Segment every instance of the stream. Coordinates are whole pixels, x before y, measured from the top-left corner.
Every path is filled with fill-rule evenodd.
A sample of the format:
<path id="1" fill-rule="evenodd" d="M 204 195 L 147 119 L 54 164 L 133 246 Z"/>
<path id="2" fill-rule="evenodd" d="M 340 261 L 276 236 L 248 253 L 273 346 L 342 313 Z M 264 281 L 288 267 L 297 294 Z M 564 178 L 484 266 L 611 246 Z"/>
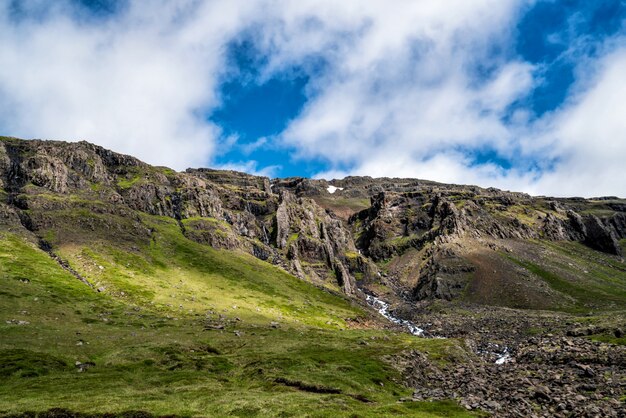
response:
<path id="1" fill-rule="evenodd" d="M 390 305 L 386 302 L 372 295 L 366 294 L 366 300 L 368 304 L 377 310 L 380 314 L 391 322 L 395 324 L 400 325 L 404 327 L 413 335 L 420 336 L 424 336 L 424 330 L 420 328 L 413 323 L 407 320 L 400 319 L 392 315 L 388 310 Z"/>
<path id="2" fill-rule="evenodd" d="M 504 364 L 510 361 L 511 361 L 512 358 L 508 351 L 508 347 L 505 347 L 504 351 L 501 353 L 495 362 L 495 364 L 499 365 Z"/>
<path id="3" fill-rule="evenodd" d="M 366 294 L 366 300 L 368 304 L 378 311 L 379 314 L 391 322 L 405 328 L 413 335 L 423 337 L 425 336 L 425 331 L 410 321 L 401 319 L 394 316 L 389 312 L 390 304 L 372 295 Z M 501 348 L 498 344 L 491 344 L 490 342 L 491 350 L 479 351 L 478 354 L 487 355 L 495 355 L 496 357 L 495 364 L 502 365 L 507 363 L 512 360 L 508 347 Z M 444 337 L 434 337 L 437 338 L 446 338 Z"/>

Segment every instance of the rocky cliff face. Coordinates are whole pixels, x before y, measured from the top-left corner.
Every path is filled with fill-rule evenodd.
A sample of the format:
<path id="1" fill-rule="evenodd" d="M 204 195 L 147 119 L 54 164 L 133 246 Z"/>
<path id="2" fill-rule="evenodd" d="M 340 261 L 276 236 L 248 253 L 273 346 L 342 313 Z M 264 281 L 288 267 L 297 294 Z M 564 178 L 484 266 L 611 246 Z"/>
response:
<path id="1" fill-rule="evenodd" d="M 245 251 L 259 258 L 281 266 L 299 277 L 352 294 L 356 289 L 349 259 L 356 251 L 350 231 L 331 213 L 324 210 L 312 200 L 300 197 L 287 190 L 277 193 L 272 192 L 270 179 L 235 172 L 192 168 L 181 174 L 166 168 L 150 166 L 132 157 L 117 154 L 86 142 L 72 143 L 5 138 L 0 143 L 0 184 L 3 196 L 0 208 L 0 222 L 6 227 L 27 229 L 43 241 L 66 234 L 68 228 L 104 229 L 130 235 L 129 239 L 145 239 L 150 233 L 141 227 L 140 213 L 173 218 L 179 222 L 181 232 L 191 239 L 221 249 Z M 133 231 L 115 217 L 135 219 Z M 72 227 L 63 223 L 77 221 Z M 89 211 L 90 216 L 79 216 Z"/>
<path id="2" fill-rule="evenodd" d="M 511 263 L 503 265 L 492 256 L 504 257 L 519 247 L 515 243 L 577 242 L 598 251 L 620 257 L 622 253 L 620 241 L 626 239 L 624 200 L 615 198 L 581 199 L 556 199 L 470 186 L 440 184 L 434 182 L 411 179 L 374 179 L 366 177 L 349 177 L 342 180 L 287 179 L 274 181 L 274 189 L 287 189 L 299 196 L 306 196 L 343 219 L 352 234 L 356 248 L 369 264 L 369 274 L 360 277 L 359 286 L 373 292 L 380 292 L 382 288 L 393 289 L 388 296 L 411 302 L 436 299 L 453 299 L 467 293 L 486 269 L 497 266 L 518 281 L 516 285 L 524 286 L 528 279 Z M 495 289 L 496 285 L 486 284 Z"/>
<path id="3" fill-rule="evenodd" d="M 53 246 L 81 238 L 71 228 L 80 228 L 98 233 L 113 234 L 128 241 L 150 239 L 150 231 L 141 223 L 141 213 L 177 219 L 182 234 L 192 240 L 221 249 L 243 251 L 280 266 L 303 279 L 351 294 L 365 291 L 377 293 L 389 291 L 407 301 L 456 298 L 466 287 L 468 278 L 477 271 L 476 250 L 510 251 L 511 242 L 574 241 L 608 254 L 621 255 L 620 240 L 626 239 L 626 201 L 617 198 L 585 199 L 555 199 L 469 186 L 449 185 L 420 180 L 354 177 L 331 181 L 296 178 L 274 180 L 230 171 L 191 169 L 181 173 L 162 167 L 153 167 L 134 158 L 112 152 L 86 142 L 72 143 L 4 138 L 0 142 L 0 227 L 28 230 L 45 245 Z"/>

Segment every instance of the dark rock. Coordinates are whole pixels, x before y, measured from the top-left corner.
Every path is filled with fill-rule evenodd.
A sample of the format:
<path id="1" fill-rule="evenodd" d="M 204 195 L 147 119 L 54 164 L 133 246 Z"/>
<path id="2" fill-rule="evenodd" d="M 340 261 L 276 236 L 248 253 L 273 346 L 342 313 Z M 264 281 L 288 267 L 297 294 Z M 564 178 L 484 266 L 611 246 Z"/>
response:
<path id="1" fill-rule="evenodd" d="M 535 388 L 534 389 L 533 394 L 534 398 L 535 398 L 541 401 L 546 401 L 548 402 L 552 400 L 551 395 L 550 397 L 551 392 L 549 388 L 545 386 L 539 386 Z"/>
<path id="2" fill-rule="evenodd" d="M 586 232 L 584 240 L 584 243 L 592 248 L 608 253 L 617 255 L 621 255 L 621 248 L 615 236 L 611 230 L 604 225 L 602 223 L 596 216 L 590 215 L 585 218 L 585 226 Z"/>

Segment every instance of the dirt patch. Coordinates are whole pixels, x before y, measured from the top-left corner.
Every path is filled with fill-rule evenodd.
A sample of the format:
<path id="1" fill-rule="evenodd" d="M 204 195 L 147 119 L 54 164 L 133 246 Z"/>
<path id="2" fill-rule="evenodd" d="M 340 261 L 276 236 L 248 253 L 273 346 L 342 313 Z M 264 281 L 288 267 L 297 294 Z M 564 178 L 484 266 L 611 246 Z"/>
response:
<path id="1" fill-rule="evenodd" d="M 556 306 L 561 298 L 545 283 L 507 259 L 497 252 L 489 249 L 482 249 L 470 253 L 465 256 L 475 268 L 474 274 L 465 291 L 465 299 L 470 302 L 521 309 L 533 309 L 537 310 L 550 309 Z"/>
<path id="2" fill-rule="evenodd" d="M 332 394 L 341 394 L 342 390 L 335 388 L 328 387 L 320 385 L 309 384 L 301 381 L 292 380 L 280 377 L 273 380 L 277 383 L 296 388 L 299 390 L 309 392 L 315 393 Z"/>
<path id="3" fill-rule="evenodd" d="M 52 408 L 48 410 L 40 412 L 29 411 L 17 414 L 0 414 L 0 418 L 20 418 L 24 417 L 31 418 L 158 418 L 177 418 L 177 415 L 172 415 L 158 416 L 145 411 L 134 410 L 115 413 L 83 413 L 61 408 Z"/>
<path id="4" fill-rule="evenodd" d="M 362 402 L 368 403 L 373 402 L 363 395 L 359 394 L 345 394 L 341 389 L 324 386 L 320 385 L 310 384 L 305 382 L 294 380 L 287 379 L 282 377 L 279 377 L 274 380 L 275 383 L 282 384 L 286 386 L 293 387 L 299 390 L 307 392 L 323 394 L 344 394 Z"/>

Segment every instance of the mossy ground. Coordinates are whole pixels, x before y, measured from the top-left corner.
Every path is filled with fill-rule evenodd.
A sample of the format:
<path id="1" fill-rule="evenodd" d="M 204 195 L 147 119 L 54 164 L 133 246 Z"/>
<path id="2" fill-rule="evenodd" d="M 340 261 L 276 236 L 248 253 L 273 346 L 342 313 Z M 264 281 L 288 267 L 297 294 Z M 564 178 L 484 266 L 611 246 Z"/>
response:
<path id="1" fill-rule="evenodd" d="M 350 328 L 348 319 L 367 315 L 362 309 L 338 295 L 318 289 L 250 256 L 212 249 L 184 239 L 173 220 L 151 217 L 142 220 L 154 231 L 149 242 L 134 249 L 95 238 L 90 245 L 80 243 L 54 248 L 90 281 L 107 289 L 99 294 L 75 278 L 33 244 L 16 235 L 0 232 L 0 415 L 61 408 L 84 413 L 118 413 L 137 409 L 158 415 L 215 416 L 466 416 L 470 415 L 453 402 L 397 402 L 412 392 L 402 384 L 402 377 L 384 358 L 409 349 L 418 349 L 440 363 L 464 349 L 457 340 L 427 340 L 385 330 Z M 96 364 L 81 372 L 76 362 Z"/>

